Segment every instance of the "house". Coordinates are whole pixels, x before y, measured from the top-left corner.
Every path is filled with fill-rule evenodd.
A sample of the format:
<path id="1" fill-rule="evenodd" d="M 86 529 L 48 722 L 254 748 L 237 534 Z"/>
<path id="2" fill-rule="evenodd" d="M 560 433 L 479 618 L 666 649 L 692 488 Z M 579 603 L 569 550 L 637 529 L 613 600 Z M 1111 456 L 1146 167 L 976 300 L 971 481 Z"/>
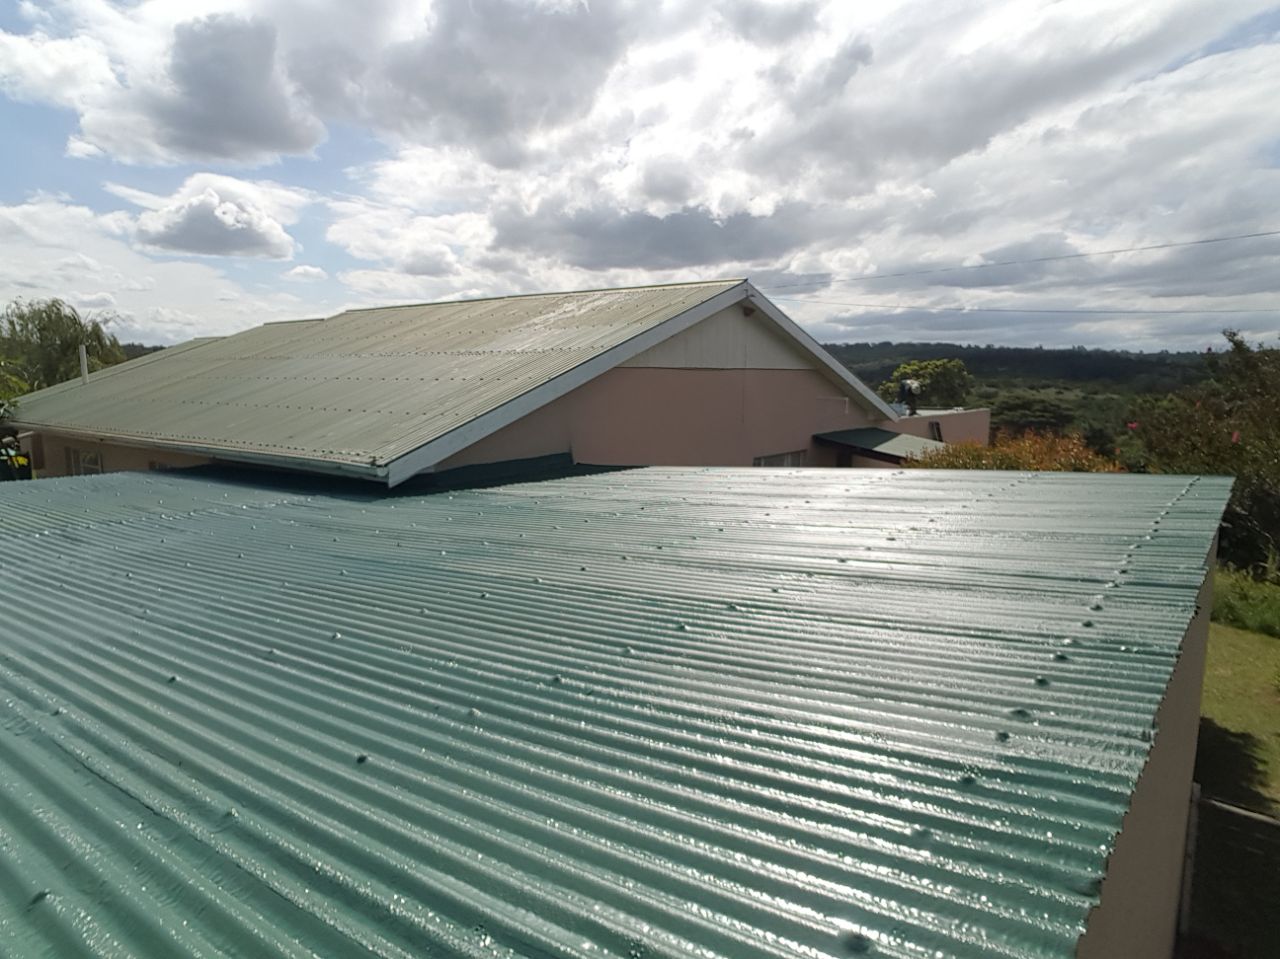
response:
<path id="1" fill-rule="evenodd" d="M 929 445 L 963 439 L 986 440 L 990 414 L 986 410 L 940 411 L 927 417 L 900 417 L 745 280 L 732 280 L 352 310 L 327 319 L 272 323 L 228 337 L 200 339 L 22 397 L 14 419 L 36 435 L 31 450 L 40 476 L 229 462 L 251 463 L 291 470 L 352 475 L 395 486 L 411 476 L 472 465 L 557 456 L 595 465 L 862 465 L 863 455 L 842 457 L 840 444 L 814 436 L 864 428 L 925 435 Z"/>
<path id="2" fill-rule="evenodd" d="M 1209 477 L 812 469 L 646 468 L 430 494 L 298 473 L 121 473 L 0 486 L 0 590 L 7 602 L 0 674 L 0 929 L 21 955 L 139 955 L 722 957 L 1169 957 L 1178 907 L 1210 598 L 1207 571 L 1230 480 Z"/>

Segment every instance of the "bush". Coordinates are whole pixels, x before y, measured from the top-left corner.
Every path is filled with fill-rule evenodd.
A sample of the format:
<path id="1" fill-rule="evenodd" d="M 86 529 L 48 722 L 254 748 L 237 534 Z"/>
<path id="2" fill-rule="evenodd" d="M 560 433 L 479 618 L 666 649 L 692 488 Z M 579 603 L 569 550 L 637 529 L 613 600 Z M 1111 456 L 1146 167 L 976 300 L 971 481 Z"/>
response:
<path id="1" fill-rule="evenodd" d="M 1079 434 L 1064 435 L 1029 431 L 1017 436 L 999 432 L 990 446 L 973 443 L 955 443 L 917 459 L 904 461 L 903 465 L 921 468 L 1099 472 L 1122 472 L 1121 467 L 1114 461 L 1090 449 Z"/>
<path id="2" fill-rule="evenodd" d="M 1263 578 L 1268 560 L 1280 550 L 1280 418 L 1277 414 L 1280 378 L 1280 349 L 1251 346 L 1237 334 L 1227 330 L 1228 351 L 1207 356 L 1208 379 L 1166 397 L 1141 403 L 1129 432 L 1141 445 L 1142 467 L 1154 472 L 1233 475 L 1235 480 L 1220 542 L 1220 555 L 1231 564 Z"/>
<path id="3" fill-rule="evenodd" d="M 1212 619 L 1223 624 L 1280 638 L 1280 583 L 1261 581 L 1243 571 L 1222 567 L 1215 574 Z"/>

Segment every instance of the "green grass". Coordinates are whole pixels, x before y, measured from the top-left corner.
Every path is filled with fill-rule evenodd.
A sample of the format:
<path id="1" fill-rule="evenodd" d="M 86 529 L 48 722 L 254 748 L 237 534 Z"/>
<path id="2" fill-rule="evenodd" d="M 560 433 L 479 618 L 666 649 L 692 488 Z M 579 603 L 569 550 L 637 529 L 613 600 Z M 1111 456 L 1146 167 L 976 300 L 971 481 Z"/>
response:
<path id="1" fill-rule="evenodd" d="M 1220 568 L 1215 572 L 1214 588 L 1215 600 L 1212 617 L 1215 622 L 1245 630 L 1280 638 L 1280 584 L 1258 581 L 1239 571 Z"/>
<path id="2" fill-rule="evenodd" d="M 1211 624 L 1201 710 L 1202 715 L 1196 775 L 1205 794 L 1274 815 L 1280 814 L 1280 692 L 1275 681 L 1280 672 L 1280 639 L 1218 624 Z"/>
<path id="3" fill-rule="evenodd" d="M 1203 795 L 1274 816 L 1280 815 L 1280 694 L 1275 681 L 1280 669 L 1280 639 L 1214 623 L 1210 627 L 1195 778 L 1201 785 Z M 1280 924 L 1275 904 L 1280 901 L 1280 825 L 1204 803 L 1199 806 L 1199 828 L 1192 888 L 1191 935 L 1184 940 L 1178 953 L 1180 959 L 1210 959 L 1280 957 Z"/>

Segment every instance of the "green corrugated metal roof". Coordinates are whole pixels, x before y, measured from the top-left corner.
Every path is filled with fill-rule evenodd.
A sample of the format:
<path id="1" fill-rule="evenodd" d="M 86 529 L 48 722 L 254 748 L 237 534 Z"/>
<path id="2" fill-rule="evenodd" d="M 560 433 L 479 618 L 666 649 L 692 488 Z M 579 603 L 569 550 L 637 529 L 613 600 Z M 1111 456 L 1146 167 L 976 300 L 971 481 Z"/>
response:
<path id="1" fill-rule="evenodd" d="M 93 375 L 86 386 L 77 380 L 21 397 L 16 418 L 26 427 L 83 434 L 104 439 L 193 450 L 233 458 L 265 458 L 314 468 L 327 464 L 353 472 L 376 474 L 380 467 L 734 287 L 745 287 L 740 279 L 712 282 L 523 296 L 349 311 L 329 319 L 269 324 L 231 336 L 161 352 Z"/>
<path id="2" fill-rule="evenodd" d="M 362 487 L 261 485 L 193 475 L 120 474 L 0 486 L 0 590 L 7 600 L 0 660 L 0 934 L 6 955 L 569 956 L 1072 956 L 1151 739 L 1153 722 L 1194 606 L 1230 481 L 1195 477 L 889 471 L 648 469 L 468 491 L 376 497 Z"/>
<path id="3" fill-rule="evenodd" d="M 932 451 L 945 448 L 946 443 L 877 428 L 859 428 L 815 434 L 817 439 L 861 450 L 901 458 L 918 457 Z"/>

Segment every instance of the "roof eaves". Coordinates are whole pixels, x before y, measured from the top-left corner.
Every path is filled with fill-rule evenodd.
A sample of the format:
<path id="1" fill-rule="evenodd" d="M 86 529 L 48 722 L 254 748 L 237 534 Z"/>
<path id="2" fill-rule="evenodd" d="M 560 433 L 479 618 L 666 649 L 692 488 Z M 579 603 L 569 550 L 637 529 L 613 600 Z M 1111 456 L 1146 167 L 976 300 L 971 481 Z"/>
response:
<path id="1" fill-rule="evenodd" d="M 387 467 L 373 462 L 340 461 L 290 453 L 273 453 L 261 450 L 236 448 L 220 445 L 209 445 L 194 441 L 162 439 L 123 432 L 112 432 L 99 430 L 81 431 L 59 425 L 48 425 L 16 418 L 10 421 L 13 425 L 39 433 L 75 439 L 90 443 L 102 442 L 145 449 L 175 452 L 196 456 L 203 456 L 223 462 L 233 462 L 341 476 L 354 477 L 382 482 L 386 479 Z"/>

